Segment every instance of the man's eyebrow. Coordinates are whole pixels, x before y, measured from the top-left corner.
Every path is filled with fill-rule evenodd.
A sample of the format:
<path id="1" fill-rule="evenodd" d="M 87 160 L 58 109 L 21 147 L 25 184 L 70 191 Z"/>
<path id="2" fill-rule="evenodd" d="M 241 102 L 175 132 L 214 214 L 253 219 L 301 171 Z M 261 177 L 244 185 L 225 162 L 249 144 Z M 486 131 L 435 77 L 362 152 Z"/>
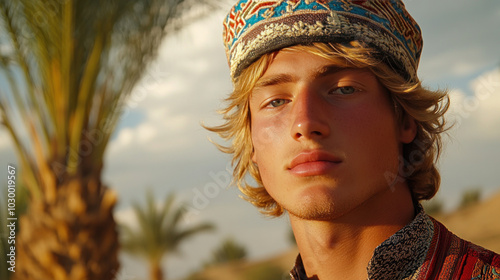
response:
<path id="1" fill-rule="evenodd" d="M 255 85 L 254 88 L 259 88 L 276 85 L 286 83 L 294 82 L 297 79 L 292 76 L 293 75 L 287 74 L 276 74 L 278 75 L 273 75 L 269 77 L 259 79 Z"/>
<path id="2" fill-rule="evenodd" d="M 255 84 L 254 88 L 261 88 L 280 84 L 293 82 L 297 80 L 297 78 L 290 74 L 282 73 L 284 74 L 279 74 L 259 79 L 257 83 Z M 327 76 L 338 72 L 343 71 L 351 69 L 347 67 L 343 67 L 336 65 L 326 65 L 326 66 L 318 68 L 313 75 L 313 79 Z"/>
<path id="3" fill-rule="evenodd" d="M 326 66 L 319 68 L 314 75 L 314 78 L 318 78 L 328 76 L 332 74 L 336 73 L 350 69 L 351 68 L 346 67 L 342 67 L 337 65 L 326 65 Z"/>

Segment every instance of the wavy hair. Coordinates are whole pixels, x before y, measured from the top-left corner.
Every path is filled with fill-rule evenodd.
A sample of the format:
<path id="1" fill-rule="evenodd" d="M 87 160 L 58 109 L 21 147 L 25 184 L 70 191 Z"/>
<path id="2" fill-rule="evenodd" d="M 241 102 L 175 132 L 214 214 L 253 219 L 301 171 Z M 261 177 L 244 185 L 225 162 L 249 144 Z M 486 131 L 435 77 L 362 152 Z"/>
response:
<path id="1" fill-rule="evenodd" d="M 385 174 L 389 185 L 397 180 L 406 180 L 415 201 L 431 199 L 436 193 L 440 184 L 440 175 L 436 167 L 442 146 L 441 134 L 446 130 L 444 115 L 449 106 L 449 98 L 447 92 L 439 90 L 433 91 L 422 87 L 420 81 L 408 82 L 388 65 L 381 60 L 375 50 L 364 46 L 355 40 L 347 44 L 325 43 L 316 43 L 309 45 L 297 45 L 286 49 L 299 52 L 307 52 L 325 58 L 342 67 L 370 69 L 388 91 L 393 101 L 397 120 L 401 123 L 405 117 L 411 117 L 416 121 L 417 131 L 415 139 L 410 144 L 403 144 L 403 151 L 400 160 L 399 174 Z M 233 174 L 233 183 L 241 190 L 245 199 L 257 207 L 264 214 L 271 216 L 280 216 L 285 211 L 268 193 L 264 187 L 256 164 L 252 162 L 253 146 L 251 138 L 249 98 L 257 82 L 264 74 L 278 52 L 265 54 L 243 71 L 241 75 L 234 80 L 234 90 L 226 100 L 227 106 L 218 112 L 223 115 L 224 124 L 218 126 L 210 127 L 204 126 L 208 130 L 216 133 L 223 139 L 230 142 L 229 146 L 216 145 L 224 153 L 232 154 Z M 247 175 L 251 175 L 258 186 L 249 185 Z"/>

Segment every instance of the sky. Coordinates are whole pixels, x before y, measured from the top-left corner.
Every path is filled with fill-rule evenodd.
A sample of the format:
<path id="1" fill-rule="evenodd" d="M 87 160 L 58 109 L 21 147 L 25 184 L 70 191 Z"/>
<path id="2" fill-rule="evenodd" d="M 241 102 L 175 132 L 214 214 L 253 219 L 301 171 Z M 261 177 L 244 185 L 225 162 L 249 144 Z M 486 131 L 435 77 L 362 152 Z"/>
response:
<path id="1" fill-rule="evenodd" d="M 289 224 L 287 217 L 269 218 L 263 216 L 252 206 L 240 198 L 237 188 L 226 188 L 231 174 L 229 163 L 230 157 L 218 151 L 208 139 L 221 143 L 221 139 L 202 128 L 201 124 L 216 125 L 223 123 L 216 110 L 223 108 L 224 100 L 232 89 L 221 36 L 223 18 L 228 8 L 215 12 L 208 17 L 190 24 L 182 31 L 166 39 L 160 49 L 158 58 L 145 73 L 127 103 L 124 114 L 106 153 L 103 180 L 118 193 L 120 201 L 116 208 L 117 221 L 134 224 L 134 219 L 130 207 L 132 202 L 144 203 L 146 189 L 152 189 L 159 202 L 171 191 L 189 206 L 189 216 L 183 223 L 188 226 L 205 220 L 216 224 L 217 230 L 193 238 L 181 247 L 179 255 L 168 256 L 163 264 L 169 277 L 181 277 L 198 268 L 212 257 L 212 252 L 227 236 L 246 246 L 250 259 L 276 255 L 290 248 L 288 236 Z M 448 118 L 456 123 L 445 138 L 445 148 L 439 164 L 443 182 L 438 195 L 450 210 L 456 206 L 463 191 L 472 187 L 480 187 L 485 197 L 500 190 L 500 53 L 498 49 L 500 42 L 500 2 L 488 0 L 411 0 L 404 3 L 423 31 L 424 47 L 419 69 L 419 76 L 425 86 L 434 89 L 449 89 L 452 103 Z M 121 279 L 147 279 L 147 265 L 139 259 L 123 255 Z M 0 130 L 0 160 L 3 165 L 16 161 L 6 131 Z M 5 178 L 5 174 L 0 174 L 0 179 Z"/>

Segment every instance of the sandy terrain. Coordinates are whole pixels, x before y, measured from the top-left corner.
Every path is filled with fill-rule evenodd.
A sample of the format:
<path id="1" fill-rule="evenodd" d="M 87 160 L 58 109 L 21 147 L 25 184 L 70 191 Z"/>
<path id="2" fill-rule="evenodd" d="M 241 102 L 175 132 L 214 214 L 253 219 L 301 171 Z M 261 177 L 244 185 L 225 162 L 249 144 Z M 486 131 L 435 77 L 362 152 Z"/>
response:
<path id="1" fill-rule="evenodd" d="M 486 198 L 479 204 L 468 207 L 468 208 L 455 211 L 447 215 L 435 216 L 436 219 L 446 225 L 448 229 L 460 237 L 470 241 L 500 254 L 500 192 L 492 196 L 493 197 Z"/>

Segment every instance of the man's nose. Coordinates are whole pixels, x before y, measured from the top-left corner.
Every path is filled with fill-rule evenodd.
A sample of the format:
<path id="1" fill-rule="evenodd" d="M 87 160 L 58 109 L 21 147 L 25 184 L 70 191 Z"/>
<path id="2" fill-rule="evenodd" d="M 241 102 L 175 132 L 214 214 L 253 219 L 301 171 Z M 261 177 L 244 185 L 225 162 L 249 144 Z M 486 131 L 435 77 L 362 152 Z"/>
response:
<path id="1" fill-rule="evenodd" d="M 330 128 L 328 120 L 331 117 L 328 111 L 326 102 L 321 96 L 310 89 L 304 89 L 296 96 L 292 105 L 291 117 L 292 119 L 291 135 L 295 140 L 308 139 L 318 139 L 327 137 L 330 133 Z"/>

